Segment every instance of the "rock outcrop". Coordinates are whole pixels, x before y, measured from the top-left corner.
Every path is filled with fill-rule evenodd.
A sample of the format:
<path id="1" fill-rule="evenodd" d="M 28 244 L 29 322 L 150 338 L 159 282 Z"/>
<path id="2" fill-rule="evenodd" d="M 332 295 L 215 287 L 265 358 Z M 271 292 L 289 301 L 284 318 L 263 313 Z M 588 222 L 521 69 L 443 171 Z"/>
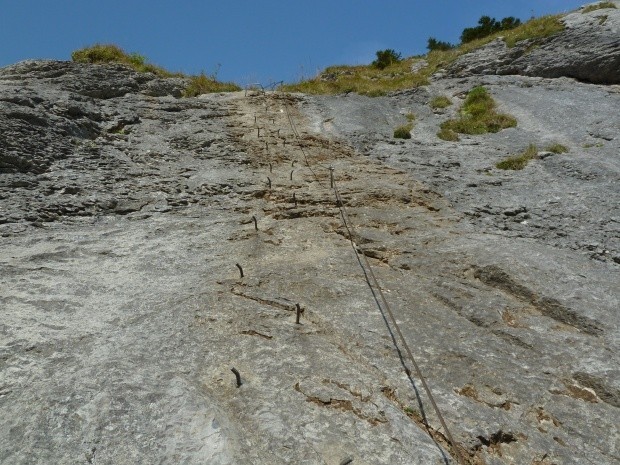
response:
<path id="1" fill-rule="evenodd" d="M 388 318 L 361 254 L 366 256 L 466 463 L 473 465 L 618 463 L 620 252 L 620 94 L 616 87 L 537 77 L 493 75 L 437 79 L 428 86 L 373 99 L 350 94 L 338 96 L 238 93 L 179 98 L 184 81 L 138 74 L 124 67 L 31 61 L 0 69 L 0 305 L 0 464 L 140 464 L 144 463 L 231 464 L 454 464 L 458 458 Z M 516 117 L 518 127 L 448 143 L 436 137 L 441 122 L 454 115 L 465 92 L 483 84 L 503 111 Z M 542 155 L 520 171 L 497 170 L 496 162 L 529 146 L 536 143 Z M 397 140 L 391 136 L 410 112 L 416 114 L 411 140 Z M 433 111 L 428 104 L 437 95 L 448 96 L 453 105 Z M 566 145 L 569 153 L 542 152 L 552 142 Z M 332 168 L 341 203 L 330 185 Z M 231 369 L 241 373 L 240 387 Z M 303 312 L 296 325 L 297 304 Z"/>
<path id="2" fill-rule="evenodd" d="M 496 39 L 485 46 L 462 56 L 447 68 L 447 76 L 456 77 L 479 75 L 518 75 L 549 78 L 568 77 L 591 83 L 608 84 L 620 84 L 620 2 L 617 8 L 606 8 L 584 13 L 580 10 L 563 16 L 561 20 L 565 27 L 564 31 L 545 39 L 532 39 L 519 42 L 512 48 L 508 47 L 502 38 Z"/>

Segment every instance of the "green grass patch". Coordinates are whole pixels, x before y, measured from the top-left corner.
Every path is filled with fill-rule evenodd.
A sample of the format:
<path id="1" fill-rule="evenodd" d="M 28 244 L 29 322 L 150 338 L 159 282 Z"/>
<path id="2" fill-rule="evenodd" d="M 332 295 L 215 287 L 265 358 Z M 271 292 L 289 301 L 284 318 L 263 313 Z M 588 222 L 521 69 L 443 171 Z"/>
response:
<path id="1" fill-rule="evenodd" d="M 95 45 L 77 50 L 71 53 L 71 57 L 74 62 L 83 63 L 120 63 L 128 66 L 139 72 L 150 72 L 162 77 L 184 76 L 180 73 L 173 73 L 163 68 L 148 62 L 145 56 L 135 53 L 128 53 L 116 45 L 110 44 L 95 44 Z"/>
<path id="2" fill-rule="evenodd" d="M 310 94 L 326 94 L 330 95 L 353 92 L 372 97 L 383 96 L 390 92 L 428 84 L 428 79 L 420 74 L 411 72 L 411 66 L 417 59 L 411 58 L 389 65 L 382 69 L 370 65 L 350 66 L 336 66 L 328 67 L 317 77 L 292 84 L 281 85 L 280 90 L 288 92 L 300 92 Z"/>
<path id="3" fill-rule="evenodd" d="M 411 133 L 410 133 L 413 128 L 413 123 L 410 123 L 399 127 L 394 130 L 394 135 L 393 133 L 394 138 L 406 139 L 410 139 L 411 137 Z"/>
<path id="4" fill-rule="evenodd" d="M 442 135 L 451 138 L 443 140 L 453 140 L 454 135 L 449 132 L 474 135 L 488 133 L 495 133 L 503 129 L 516 126 L 517 122 L 515 118 L 506 114 L 497 113 L 495 110 L 496 103 L 484 87 L 480 86 L 471 90 L 468 95 L 459 112 L 459 118 L 443 122 L 440 126 Z"/>
<path id="5" fill-rule="evenodd" d="M 448 97 L 444 96 L 437 96 L 432 99 L 431 100 L 429 104 L 432 109 L 441 109 L 449 107 L 452 103 L 450 99 Z"/>
<path id="6" fill-rule="evenodd" d="M 526 150 L 520 154 L 515 156 L 509 157 L 497 163 L 496 166 L 497 168 L 505 170 L 521 170 L 525 168 L 529 162 L 531 160 L 537 157 L 538 151 L 537 147 L 531 143 Z"/>
<path id="7" fill-rule="evenodd" d="M 405 115 L 406 117 L 406 118 L 409 123 L 413 123 L 416 119 L 416 117 L 414 113 L 413 112 L 409 112 Z"/>
<path id="8" fill-rule="evenodd" d="M 612 8 L 616 9 L 618 7 L 612 2 L 608 1 L 604 1 L 599 3 L 587 6 L 582 10 L 582 14 L 588 13 L 597 10 L 601 9 Z"/>
<path id="9" fill-rule="evenodd" d="M 546 150 L 553 153 L 558 154 L 560 154 L 565 153 L 569 151 L 568 147 L 558 143 L 554 143 L 547 147 Z"/>
<path id="10" fill-rule="evenodd" d="M 237 84 L 230 82 L 219 82 L 213 77 L 207 76 L 204 72 L 199 75 L 190 77 L 190 82 L 184 92 L 184 97 L 194 97 L 202 94 L 222 92 L 232 92 L 242 90 Z"/>

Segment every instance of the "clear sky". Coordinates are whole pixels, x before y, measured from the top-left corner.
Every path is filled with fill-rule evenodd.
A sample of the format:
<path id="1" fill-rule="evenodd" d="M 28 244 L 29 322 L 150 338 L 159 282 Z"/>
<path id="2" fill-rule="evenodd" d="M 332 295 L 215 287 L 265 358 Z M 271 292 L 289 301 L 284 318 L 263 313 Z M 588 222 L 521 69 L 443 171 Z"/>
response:
<path id="1" fill-rule="evenodd" d="M 40 58 L 69 60 L 73 50 L 96 43 L 114 43 L 126 50 L 144 55 L 153 63 L 173 71 L 217 73 L 219 80 L 233 80 L 242 85 L 256 82 L 291 81 L 311 77 L 326 66 L 338 64 L 364 64 L 372 61 L 377 50 L 391 48 L 407 56 L 424 53 L 428 37 L 456 43 L 464 27 L 475 26 L 480 16 L 487 15 L 499 19 L 510 15 L 525 20 L 533 16 L 569 11 L 589 1 L 582 0 L 308 0 L 301 2 L 293 0 L 149 0 L 0 0 L 0 67 L 25 59 Z"/>

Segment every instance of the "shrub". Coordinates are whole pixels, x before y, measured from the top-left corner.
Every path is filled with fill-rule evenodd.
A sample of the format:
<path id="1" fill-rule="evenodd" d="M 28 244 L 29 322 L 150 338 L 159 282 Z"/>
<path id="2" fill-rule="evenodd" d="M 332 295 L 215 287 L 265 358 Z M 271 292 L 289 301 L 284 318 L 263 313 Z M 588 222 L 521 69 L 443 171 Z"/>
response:
<path id="1" fill-rule="evenodd" d="M 594 11 L 599 9 L 612 8 L 616 9 L 618 7 L 612 2 L 608 1 L 604 1 L 599 3 L 587 6 L 582 10 L 582 14 L 583 14 Z"/>
<path id="2" fill-rule="evenodd" d="M 521 21 L 519 19 L 512 17 L 506 17 L 499 21 L 488 16 L 482 16 L 478 22 L 478 26 L 471 28 L 465 28 L 461 35 L 461 43 L 465 43 L 486 37 L 497 32 L 516 28 L 517 26 L 521 25 Z"/>
<path id="3" fill-rule="evenodd" d="M 184 97 L 194 97 L 203 94 L 209 93 L 238 91 L 242 89 L 237 84 L 229 82 L 225 83 L 217 81 L 214 77 L 209 77 L 203 71 L 200 75 L 191 77 L 190 82 L 184 92 Z"/>
<path id="4" fill-rule="evenodd" d="M 432 37 L 431 36 L 428 40 L 427 45 L 427 49 L 430 51 L 437 50 L 444 51 L 449 50 L 455 47 L 456 46 L 447 42 L 439 41 L 436 39 Z"/>
<path id="5" fill-rule="evenodd" d="M 436 96 L 431 100 L 429 104 L 432 109 L 441 109 L 446 108 L 452 104 L 452 103 L 448 97 L 444 96 Z"/>
<path id="6" fill-rule="evenodd" d="M 409 139 L 411 138 L 411 133 L 409 132 L 413 129 L 413 125 L 414 124 L 410 123 L 406 125 L 404 125 L 399 127 L 394 130 L 394 138 Z"/>
<path id="7" fill-rule="evenodd" d="M 517 122 L 515 118 L 509 115 L 497 113 L 495 110 L 495 102 L 484 87 L 480 86 L 473 89 L 469 92 L 467 97 L 459 112 L 461 116 L 456 120 L 449 120 L 444 122 L 439 126 L 443 130 L 450 130 L 456 133 L 471 134 L 483 134 L 489 132 L 494 133 L 498 132 L 502 129 L 516 126 Z M 450 133 L 442 133 L 445 135 Z"/>
<path id="8" fill-rule="evenodd" d="M 526 150 L 520 154 L 515 156 L 509 157 L 497 163 L 496 166 L 497 168 L 505 170 L 522 170 L 528 164 L 530 160 L 536 158 L 538 151 L 536 145 L 530 144 Z"/>
<path id="9" fill-rule="evenodd" d="M 118 46 L 111 44 L 95 44 L 95 45 L 74 51 L 71 55 L 73 61 L 80 63 L 120 63 L 128 66 L 139 72 L 150 72 L 163 77 L 170 77 L 175 75 L 175 74 L 155 65 L 148 63 L 146 57 L 136 53 L 127 53 Z"/>
<path id="10" fill-rule="evenodd" d="M 547 151 L 557 154 L 560 154 L 568 152 L 570 150 L 565 146 L 563 145 L 558 143 L 554 143 L 546 148 Z"/>
<path id="11" fill-rule="evenodd" d="M 409 112 L 405 115 L 406 117 L 406 118 L 409 123 L 413 123 L 415 121 L 416 117 L 414 113 L 413 112 Z"/>
<path id="12" fill-rule="evenodd" d="M 377 59 L 372 62 L 373 66 L 379 69 L 384 69 L 389 66 L 395 63 L 399 63 L 402 58 L 400 53 L 398 53 L 392 49 L 387 49 L 385 50 L 377 51 L 376 53 Z"/>

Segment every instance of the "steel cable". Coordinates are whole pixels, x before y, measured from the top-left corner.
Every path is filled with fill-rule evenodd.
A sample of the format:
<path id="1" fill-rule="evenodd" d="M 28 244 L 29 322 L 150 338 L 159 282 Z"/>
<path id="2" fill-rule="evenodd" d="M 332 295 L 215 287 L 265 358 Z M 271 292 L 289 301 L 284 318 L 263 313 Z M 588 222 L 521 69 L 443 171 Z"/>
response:
<path id="1" fill-rule="evenodd" d="M 339 210 L 343 224 L 348 233 L 350 241 L 371 291 L 375 295 L 375 291 L 380 297 L 381 302 L 401 343 L 404 348 L 427 395 L 444 431 L 447 439 L 460 465 L 468 465 L 451 433 L 426 380 L 404 336 L 374 272 L 366 255 L 361 248 L 359 254 L 355 239 L 357 234 L 341 196 L 336 180 L 333 179 L 333 189 L 336 201 L 336 205 Z M 324 183 L 320 180 L 310 164 L 308 157 L 303 147 L 299 133 L 293 120 L 286 100 L 284 104 L 288 120 L 295 138 L 303 155 L 306 165 L 310 170 L 316 180 L 321 186 L 326 187 Z M 331 169 L 321 164 L 316 164 L 325 169 Z M 377 304 L 381 307 L 378 300 Z"/>

